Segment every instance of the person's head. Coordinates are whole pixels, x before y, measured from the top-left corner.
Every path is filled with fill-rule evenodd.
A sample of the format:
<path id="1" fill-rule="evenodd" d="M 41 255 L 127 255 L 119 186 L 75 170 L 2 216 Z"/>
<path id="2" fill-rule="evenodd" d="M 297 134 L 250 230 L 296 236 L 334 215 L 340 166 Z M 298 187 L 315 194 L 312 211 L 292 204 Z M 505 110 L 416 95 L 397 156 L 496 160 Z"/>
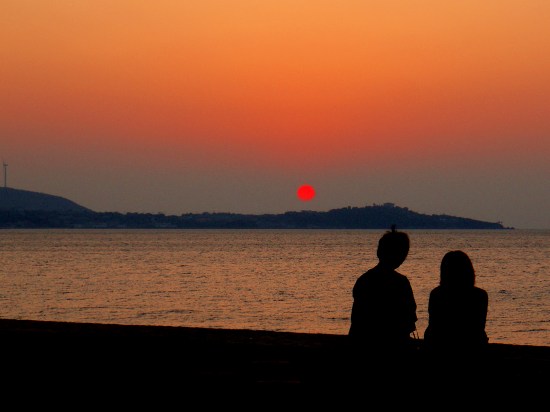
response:
<path id="1" fill-rule="evenodd" d="M 410 244 L 408 235 L 403 232 L 396 231 L 394 226 L 392 226 L 392 230 L 387 232 L 379 239 L 377 253 L 378 258 L 381 263 L 394 269 L 400 266 L 405 260 L 408 254 Z"/>
<path id="2" fill-rule="evenodd" d="M 475 283 L 475 273 L 472 262 L 465 252 L 458 250 L 450 251 L 445 254 L 441 262 L 440 273 L 440 286 L 461 287 L 473 287 Z"/>

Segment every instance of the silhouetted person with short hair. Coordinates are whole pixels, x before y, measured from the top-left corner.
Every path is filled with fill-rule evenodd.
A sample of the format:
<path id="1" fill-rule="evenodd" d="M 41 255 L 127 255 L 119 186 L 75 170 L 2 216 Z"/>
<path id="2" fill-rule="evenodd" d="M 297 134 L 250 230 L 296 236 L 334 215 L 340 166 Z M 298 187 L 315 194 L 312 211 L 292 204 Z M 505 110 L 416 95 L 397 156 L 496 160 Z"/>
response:
<path id="1" fill-rule="evenodd" d="M 429 317 L 429 323 L 424 334 L 424 346 L 428 351 L 442 355 L 447 354 L 454 356 L 478 354 L 487 346 L 488 338 L 485 329 L 488 306 L 488 295 L 486 291 L 475 286 L 475 272 L 472 262 L 466 253 L 459 250 L 447 252 L 441 261 L 440 274 L 440 285 L 433 289 L 430 294 L 428 307 Z"/>
<path id="2" fill-rule="evenodd" d="M 396 231 L 393 225 L 392 230 L 385 233 L 379 240 L 377 254 L 379 260 L 378 264 L 359 277 L 356 282 L 353 289 L 353 302 L 349 335 L 355 348 L 369 355 L 375 356 L 382 353 L 392 356 L 400 354 L 411 349 L 411 333 L 416 329 L 415 324 L 417 320 L 416 311 L 416 304 L 412 288 L 407 277 L 395 271 L 405 260 L 408 254 L 410 245 L 407 233 Z"/>

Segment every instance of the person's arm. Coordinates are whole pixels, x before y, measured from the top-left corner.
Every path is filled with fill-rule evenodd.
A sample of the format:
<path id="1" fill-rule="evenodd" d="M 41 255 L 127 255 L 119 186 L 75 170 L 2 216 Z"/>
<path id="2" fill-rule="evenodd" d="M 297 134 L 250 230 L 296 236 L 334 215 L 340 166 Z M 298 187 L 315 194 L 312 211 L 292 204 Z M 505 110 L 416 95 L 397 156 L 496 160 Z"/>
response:
<path id="1" fill-rule="evenodd" d="M 407 330 L 411 333 L 416 330 L 416 321 L 418 320 L 416 312 L 417 306 L 411 284 L 407 278 L 406 287 L 406 291 L 407 301 L 406 305 L 407 315 Z"/>
<path id="2" fill-rule="evenodd" d="M 488 295 L 486 291 L 482 289 L 478 289 L 480 290 L 480 315 L 479 313 L 480 328 L 484 331 L 486 324 L 487 315 L 488 311 Z"/>

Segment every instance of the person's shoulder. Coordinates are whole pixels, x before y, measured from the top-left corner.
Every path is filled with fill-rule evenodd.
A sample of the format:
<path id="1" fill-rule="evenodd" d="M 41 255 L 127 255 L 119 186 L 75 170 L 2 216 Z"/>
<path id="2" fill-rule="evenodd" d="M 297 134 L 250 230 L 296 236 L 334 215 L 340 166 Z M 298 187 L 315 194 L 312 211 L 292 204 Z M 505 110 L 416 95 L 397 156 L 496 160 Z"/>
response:
<path id="1" fill-rule="evenodd" d="M 357 278 L 356 282 L 355 283 L 355 288 L 358 287 L 363 284 L 368 283 L 369 279 L 371 278 L 373 273 L 373 269 L 369 269 L 369 270 L 365 272 Z"/>
<path id="2" fill-rule="evenodd" d="M 435 287 L 430 291 L 430 296 L 438 296 L 445 292 L 444 291 L 442 287 L 439 285 Z"/>
<path id="3" fill-rule="evenodd" d="M 474 293 L 484 299 L 488 299 L 488 294 L 486 290 L 479 287 L 474 286 L 473 291 Z"/>
<path id="4" fill-rule="evenodd" d="M 393 271 L 394 276 L 401 282 L 405 283 L 410 284 L 410 281 L 407 276 L 399 272 L 395 271 Z"/>
<path id="5" fill-rule="evenodd" d="M 376 275 L 379 271 L 378 265 L 369 269 L 360 276 L 359 279 L 363 278 L 364 279 L 370 278 Z"/>

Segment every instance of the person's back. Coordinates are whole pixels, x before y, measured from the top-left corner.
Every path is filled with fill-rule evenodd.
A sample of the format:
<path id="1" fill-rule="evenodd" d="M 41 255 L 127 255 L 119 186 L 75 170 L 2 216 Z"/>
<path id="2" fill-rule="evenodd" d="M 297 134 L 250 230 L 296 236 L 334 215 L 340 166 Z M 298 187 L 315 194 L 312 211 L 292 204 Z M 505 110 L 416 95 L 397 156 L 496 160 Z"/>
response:
<path id="1" fill-rule="evenodd" d="M 415 329 L 416 315 L 416 305 L 410 283 L 406 277 L 390 268 L 379 265 L 365 273 L 357 280 L 353 290 L 354 303 L 352 311 L 350 332 L 349 333 L 352 338 L 361 340 L 365 344 L 372 346 L 391 347 L 395 346 L 400 347 L 409 343 L 410 335 Z"/>
<path id="2" fill-rule="evenodd" d="M 378 265 L 368 271 L 358 278 L 353 289 L 353 302 L 349 334 L 353 342 L 366 349 L 392 350 L 407 348 L 410 344 L 410 334 L 415 330 L 416 314 L 416 304 L 411 286 L 407 277 L 394 270 L 399 267 L 406 258 L 409 250 L 409 239 L 405 233 L 393 230 L 384 234 L 380 240 L 378 246 L 377 254 L 379 261 Z"/>
<path id="3" fill-rule="evenodd" d="M 429 323 L 424 334 L 424 344 L 427 349 L 433 352 L 444 353 L 450 352 L 455 356 L 462 354 L 468 355 L 479 352 L 485 348 L 488 341 L 485 329 L 488 306 L 488 295 L 486 291 L 475 286 L 475 273 L 469 257 L 463 251 L 450 251 L 444 257 L 441 264 L 441 278 L 440 285 L 433 289 L 430 294 L 428 307 L 429 317 Z"/>
<path id="4" fill-rule="evenodd" d="M 426 344 L 439 347 L 458 348 L 466 349 L 479 347 L 487 343 L 488 339 L 485 330 L 485 325 L 488 302 L 488 295 L 484 290 L 476 287 L 461 291 L 457 291 L 439 286 L 430 293 L 429 306 L 429 323 L 424 336 Z"/>

